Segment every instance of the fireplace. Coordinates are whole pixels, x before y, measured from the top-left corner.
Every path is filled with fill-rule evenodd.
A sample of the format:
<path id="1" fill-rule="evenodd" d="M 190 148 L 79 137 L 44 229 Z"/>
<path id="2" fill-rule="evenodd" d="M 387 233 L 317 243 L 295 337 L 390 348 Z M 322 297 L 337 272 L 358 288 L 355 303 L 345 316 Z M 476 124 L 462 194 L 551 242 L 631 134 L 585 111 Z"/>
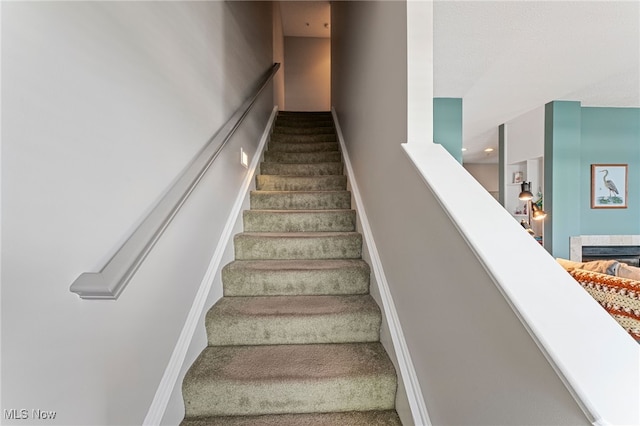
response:
<path id="1" fill-rule="evenodd" d="M 602 260 L 617 260 L 628 264 L 632 266 L 640 267 L 640 235 L 587 235 L 585 236 L 570 237 L 570 260 L 581 262 L 583 261 Z"/>
<path id="2" fill-rule="evenodd" d="M 596 260 L 616 260 L 632 266 L 640 267 L 640 246 L 582 246 L 582 261 L 584 262 Z"/>

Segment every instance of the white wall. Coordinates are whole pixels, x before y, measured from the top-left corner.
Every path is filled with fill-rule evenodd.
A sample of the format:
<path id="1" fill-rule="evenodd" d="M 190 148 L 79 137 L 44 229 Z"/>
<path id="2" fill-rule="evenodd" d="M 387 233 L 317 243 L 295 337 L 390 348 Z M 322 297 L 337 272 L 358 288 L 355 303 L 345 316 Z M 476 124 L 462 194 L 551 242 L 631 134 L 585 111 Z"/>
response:
<path id="1" fill-rule="evenodd" d="M 331 42 L 329 38 L 298 37 L 285 37 L 285 57 L 287 66 L 285 72 L 285 102 L 287 110 L 296 111 L 329 111 L 331 106 Z"/>
<path id="2" fill-rule="evenodd" d="M 362 196 L 432 423 L 464 425 L 500 424 L 588 424 L 587 420 L 479 261 L 403 151 L 401 144 L 407 140 L 406 2 L 336 2 L 332 4 L 332 102 L 338 114 Z M 479 186 L 471 191 L 481 192 Z"/>
<path id="3" fill-rule="evenodd" d="M 543 157 L 544 153 L 544 127 L 545 107 L 541 106 L 505 123 L 506 130 L 506 164 L 511 164 L 536 158 Z"/>
<path id="4" fill-rule="evenodd" d="M 196 154 L 239 105 L 272 62 L 271 3 L 259 2 L 13 2 L 2 4 L 2 382 L 1 408 L 57 410 L 56 419 L 47 423 L 68 425 L 141 424 L 156 390 L 246 170 L 239 163 L 240 145 L 252 155 L 273 104 L 271 87 L 180 212 L 117 301 L 86 301 L 69 291 L 70 284 L 82 272 L 99 270 Z"/>

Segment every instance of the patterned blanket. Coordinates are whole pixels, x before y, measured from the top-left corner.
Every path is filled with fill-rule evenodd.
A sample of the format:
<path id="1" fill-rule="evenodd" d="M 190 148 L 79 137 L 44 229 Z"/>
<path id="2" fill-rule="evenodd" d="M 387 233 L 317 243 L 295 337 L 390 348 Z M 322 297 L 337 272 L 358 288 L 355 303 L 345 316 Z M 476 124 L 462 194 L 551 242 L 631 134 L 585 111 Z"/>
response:
<path id="1" fill-rule="evenodd" d="M 568 271 L 579 284 L 613 316 L 619 324 L 637 340 L 640 341 L 640 281 L 633 280 L 626 278 L 580 269 Z"/>

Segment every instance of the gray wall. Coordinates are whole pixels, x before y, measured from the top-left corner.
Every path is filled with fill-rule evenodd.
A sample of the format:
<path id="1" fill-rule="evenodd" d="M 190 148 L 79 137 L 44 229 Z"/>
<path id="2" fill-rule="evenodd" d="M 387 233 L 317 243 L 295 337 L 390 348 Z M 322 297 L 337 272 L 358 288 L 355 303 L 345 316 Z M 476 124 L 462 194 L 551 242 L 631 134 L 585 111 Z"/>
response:
<path id="1" fill-rule="evenodd" d="M 142 424 L 246 171 L 238 162 L 241 145 L 252 157 L 273 104 L 271 87 L 187 202 L 117 301 L 85 301 L 69 291 L 69 286 L 81 272 L 99 270 L 202 147 L 240 105 L 258 79 L 272 63 L 272 5 L 268 2 L 10 2 L 2 4 L 2 380 L 2 408 L 57 410 L 56 419 L 46 423 L 67 425 Z"/>
<path id="2" fill-rule="evenodd" d="M 485 189 L 497 198 L 497 195 L 499 191 L 499 175 L 498 164 L 486 164 L 468 163 L 464 163 L 463 166 Z"/>
<path id="3" fill-rule="evenodd" d="M 272 2 L 273 22 L 273 62 L 281 64 L 279 72 L 274 77 L 273 83 L 274 89 L 274 104 L 278 106 L 279 110 L 286 110 L 285 101 L 285 63 L 284 59 L 285 54 L 284 47 L 284 38 L 282 21 L 280 3 L 279 1 Z"/>
<path id="4" fill-rule="evenodd" d="M 284 44 L 286 65 L 285 78 L 285 104 L 287 110 L 296 111 L 329 111 L 331 104 L 330 100 L 331 90 L 331 40 L 327 38 L 301 37 L 284 37 Z"/>
<path id="5" fill-rule="evenodd" d="M 340 121 L 357 180 L 432 423 L 439 425 L 533 425 L 588 424 L 587 420 L 440 205 L 400 147 L 407 139 L 406 20 L 406 2 L 364 2 L 336 2 L 332 4 L 332 101 Z"/>

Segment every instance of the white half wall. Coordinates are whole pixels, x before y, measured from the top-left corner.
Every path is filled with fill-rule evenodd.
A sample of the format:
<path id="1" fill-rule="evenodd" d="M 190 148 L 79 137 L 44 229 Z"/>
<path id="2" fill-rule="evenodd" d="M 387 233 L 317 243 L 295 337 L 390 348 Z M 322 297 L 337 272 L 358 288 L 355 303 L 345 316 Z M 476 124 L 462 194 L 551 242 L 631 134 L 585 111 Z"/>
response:
<path id="1" fill-rule="evenodd" d="M 71 283 L 83 271 L 99 271 L 195 155 L 251 92 L 258 80 L 272 64 L 272 5 L 266 2 L 2 2 L 2 378 L 1 409 L 52 410 L 58 414 L 46 424 L 73 425 L 139 425 L 143 422 L 246 172 L 240 164 L 240 146 L 252 157 L 273 106 L 272 87 L 267 88 L 253 110 L 182 208 L 117 301 L 82 300 L 68 290 Z M 25 424 L 24 420 L 3 420 L 5 424 Z"/>
<path id="2" fill-rule="evenodd" d="M 329 111 L 331 106 L 331 42 L 329 38 L 300 37 L 284 37 L 286 67 L 285 72 L 285 101 L 286 109 L 292 111 Z"/>
<path id="3" fill-rule="evenodd" d="M 450 218 L 416 169 L 401 145 L 407 138 L 407 6 L 405 2 L 358 1 L 332 3 L 332 101 L 340 121 L 346 145 L 389 286 L 422 391 L 430 419 L 436 425 L 552 424 L 557 425 L 589 424 L 587 419 Z M 470 185 L 469 191 L 497 209 L 501 209 L 479 185 Z M 456 163 L 458 175 L 463 174 L 473 184 L 477 183 L 448 155 L 449 164 Z M 430 140 L 411 140 L 409 145 L 430 144 Z M 459 197 L 468 195 L 460 190 Z"/>

